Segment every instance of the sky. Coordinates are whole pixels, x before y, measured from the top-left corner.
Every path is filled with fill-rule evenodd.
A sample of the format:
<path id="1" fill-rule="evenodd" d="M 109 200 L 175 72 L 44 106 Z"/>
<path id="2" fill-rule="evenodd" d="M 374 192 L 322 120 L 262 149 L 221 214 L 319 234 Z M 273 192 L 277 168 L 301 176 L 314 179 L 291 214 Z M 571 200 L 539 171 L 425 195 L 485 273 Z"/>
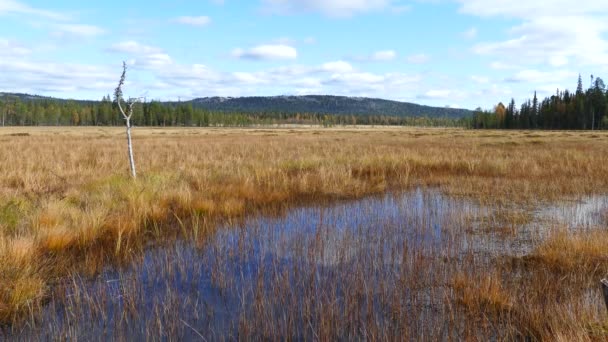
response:
<path id="1" fill-rule="evenodd" d="M 601 77 L 608 74 L 608 1 L 604 0 L 406 0 L 234 0 L 164 1 L 0 0 L 0 92 L 18 92 L 64 98 L 97 100 L 112 93 L 119 79 L 123 60 L 128 66 L 125 96 L 164 100 L 183 100 L 211 96 L 259 96 L 320 94 L 373 97 L 438 106 L 491 109 L 498 101 L 507 102 L 513 97 L 519 103 L 537 91 L 540 97 L 551 95 L 558 89 L 575 89 L 579 73 L 587 87 L 591 74 Z"/>

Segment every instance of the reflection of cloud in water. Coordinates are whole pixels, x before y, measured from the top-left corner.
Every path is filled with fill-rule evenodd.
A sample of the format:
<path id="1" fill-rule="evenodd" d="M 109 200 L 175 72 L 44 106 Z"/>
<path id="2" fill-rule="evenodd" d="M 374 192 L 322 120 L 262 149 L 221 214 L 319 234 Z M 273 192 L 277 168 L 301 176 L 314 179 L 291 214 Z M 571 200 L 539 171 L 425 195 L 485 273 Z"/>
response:
<path id="1" fill-rule="evenodd" d="M 571 230 L 590 229 L 606 226 L 606 213 L 608 209 L 608 196 L 604 195 L 582 197 L 575 201 L 561 201 L 548 205 L 539 205 L 532 209 L 532 216 L 530 222 L 513 227 L 514 234 L 509 234 L 493 231 L 486 226 L 477 226 L 479 230 L 464 239 L 470 244 L 467 249 L 493 256 L 501 255 L 522 256 L 531 252 L 537 244 L 544 240 L 549 234 L 557 229 L 567 228 Z M 496 209 L 488 208 L 489 212 Z M 520 212 L 526 212 L 520 208 Z M 506 222 L 506 226 L 511 224 Z"/>
<path id="2" fill-rule="evenodd" d="M 256 252 L 266 256 L 272 256 L 289 260 L 304 258 L 317 239 L 322 239 L 322 248 L 315 248 L 315 261 L 326 266 L 336 265 L 380 253 L 385 256 L 384 262 L 401 262 L 400 252 L 404 245 L 416 245 L 429 251 L 439 249 L 450 239 L 450 232 L 444 230 L 475 213 L 477 209 L 467 201 L 449 198 L 436 191 L 418 190 L 401 194 L 391 194 L 367 198 L 356 201 L 347 201 L 326 207 L 305 207 L 289 211 L 286 216 L 278 218 L 254 218 L 247 220 L 243 226 L 238 228 L 221 229 L 213 244 L 228 244 L 227 249 L 241 238 L 236 235 L 246 234 L 248 239 L 254 243 Z"/>
<path id="3" fill-rule="evenodd" d="M 574 201 L 563 201 L 541 210 L 538 214 L 538 218 L 545 218 L 557 224 L 564 225 L 571 229 L 576 228 L 590 228 L 606 225 L 606 211 L 608 207 L 608 196 L 604 195 L 598 195 L 594 196 L 586 196 Z"/>

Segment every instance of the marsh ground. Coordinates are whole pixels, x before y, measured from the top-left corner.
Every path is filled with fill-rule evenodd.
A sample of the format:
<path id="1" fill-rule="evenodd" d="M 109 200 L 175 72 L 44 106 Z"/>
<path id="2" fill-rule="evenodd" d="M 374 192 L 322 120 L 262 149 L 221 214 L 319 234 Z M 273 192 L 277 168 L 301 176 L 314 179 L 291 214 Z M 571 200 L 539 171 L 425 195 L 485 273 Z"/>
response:
<path id="1" fill-rule="evenodd" d="M 150 266 L 140 259 L 164 247 L 168 256 L 152 263 L 162 279 L 173 276 L 207 280 L 229 299 L 241 290 L 240 303 L 243 308 L 229 336 L 332 338 L 366 337 L 389 340 L 404 336 L 463 338 L 605 339 L 608 326 L 597 283 L 608 271 L 605 195 L 608 191 L 608 133 L 600 132 L 479 131 L 390 127 L 198 129 L 134 129 L 134 148 L 140 176 L 134 181 L 128 177 L 125 136 L 121 128 L 89 128 L 0 128 L 0 317 L 5 337 L 42 336 L 78 336 L 79 316 L 96 312 L 99 324 L 120 321 L 107 335 L 125 336 L 127 330 L 150 336 L 208 333 L 202 322 L 212 321 L 204 314 L 178 321 L 173 314 L 201 304 L 192 293 L 176 290 L 174 281 L 158 288 L 157 314 L 150 317 L 145 327 L 128 325 L 153 305 L 137 295 L 147 278 L 135 271 Z M 390 193 L 407 194 L 413 191 L 458 203 L 447 210 L 435 210 L 438 199 L 424 201 L 425 213 L 417 201 L 407 200 L 395 216 L 382 210 L 375 221 L 335 233 L 336 221 L 291 240 L 277 240 L 270 258 L 262 260 L 257 241 L 271 239 L 282 228 L 262 229 L 246 221 L 258 217 L 289 218 L 298 207 L 327 207 L 344 202 L 359 203 L 370 196 Z M 104 298 L 104 306 L 90 299 L 96 279 L 122 279 L 121 274 L 140 281 L 123 282 L 124 294 Z M 246 288 L 239 285 L 233 270 L 257 259 Z M 437 229 L 438 221 L 443 238 L 439 244 L 414 243 Z M 328 257 L 328 245 L 322 241 L 335 241 L 331 251 L 342 267 L 319 267 Z M 284 263 L 285 249 L 295 251 L 300 262 Z M 132 298 L 129 305 L 107 305 L 117 298 Z M 185 267 L 194 260 L 209 266 L 188 271 Z M 593 207 L 593 211 L 577 211 L 564 203 Z M 48 307 L 58 308 L 62 314 L 48 316 Z M 577 215 L 593 219 L 573 221 L 568 218 Z M 184 258 L 182 250 L 202 256 Z M 221 235 L 240 226 L 235 236 Z M 439 327 L 429 316 L 447 323 Z M 225 254 L 246 262 L 223 259 Z M 303 305 L 307 311 L 289 310 Z"/>

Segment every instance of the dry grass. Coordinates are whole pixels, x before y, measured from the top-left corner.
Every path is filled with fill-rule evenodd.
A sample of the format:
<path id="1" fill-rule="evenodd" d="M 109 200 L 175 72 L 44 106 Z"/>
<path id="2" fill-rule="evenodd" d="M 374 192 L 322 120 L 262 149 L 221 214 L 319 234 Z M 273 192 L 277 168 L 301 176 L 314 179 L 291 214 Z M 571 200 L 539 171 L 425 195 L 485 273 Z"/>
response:
<path id="1" fill-rule="evenodd" d="M 604 229 L 581 233 L 573 233 L 565 231 L 556 232 L 540 245 L 537 249 L 528 259 L 528 261 L 539 264 L 557 273 L 580 273 L 582 272 L 600 277 L 608 274 L 608 248 L 606 248 L 606 238 L 608 234 Z"/>
<path id="2" fill-rule="evenodd" d="M 468 131 L 457 129 L 364 128 L 353 127 L 345 129 L 155 129 L 139 128 L 134 130 L 134 148 L 140 176 L 135 182 L 128 178 L 124 131 L 112 128 L 20 128 L 0 129 L 0 263 L 0 321 L 12 321 L 39 306 L 57 278 L 77 271 L 94 275 L 105 265 L 139 253 L 151 242 L 164 237 L 191 233 L 184 222 L 195 218 L 203 231 L 210 232 L 221 221 L 239 220 L 259 212 L 276 213 L 290 206 L 352 198 L 420 185 L 438 187 L 449 196 L 463 196 L 490 206 L 525 205 L 572 196 L 608 192 L 608 133 Z M 595 312 L 575 316 L 563 306 L 554 306 L 559 312 L 555 317 L 571 317 L 571 324 L 562 329 L 540 316 L 538 295 L 544 293 L 539 280 L 554 281 L 556 275 L 584 270 L 589 274 L 571 276 L 571 286 L 589 288 L 593 277 L 608 271 L 607 253 L 599 241 L 607 241 L 608 232 L 599 231 L 572 236 L 566 232 L 551 238 L 528 259 L 508 271 L 527 272 L 529 281 L 508 281 L 507 270 L 481 270 L 472 277 L 456 277 L 454 287 L 471 313 L 527 318 L 526 331 L 538 338 L 592 336 L 589 324 L 602 325 Z M 498 213 L 501 229 L 514 233 L 514 227 L 528 222 L 527 213 Z M 537 291 L 537 297 L 521 298 L 521 283 L 534 286 L 528 292 Z M 466 282 L 477 279 L 474 286 Z M 590 318 L 584 324 L 580 317 Z"/>

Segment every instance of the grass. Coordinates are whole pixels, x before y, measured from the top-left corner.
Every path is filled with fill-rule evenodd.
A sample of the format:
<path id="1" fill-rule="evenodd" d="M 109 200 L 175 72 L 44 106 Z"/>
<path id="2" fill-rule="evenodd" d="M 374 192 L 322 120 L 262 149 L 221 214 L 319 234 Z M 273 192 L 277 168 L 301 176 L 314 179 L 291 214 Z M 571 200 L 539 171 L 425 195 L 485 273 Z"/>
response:
<path id="1" fill-rule="evenodd" d="M 573 233 L 565 231 L 559 231 L 552 235 L 538 247 L 527 260 L 532 263 L 537 263 L 557 273 L 565 274 L 582 272 L 600 277 L 608 274 L 608 251 L 605 245 L 606 233 L 604 229 L 581 233 Z"/>
<path id="2" fill-rule="evenodd" d="M 541 132 L 469 131 L 457 129 L 384 128 L 297 128 L 281 129 L 160 129 L 139 128 L 134 130 L 134 150 L 140 177 L 134 181 L 129 178 L 123 129 L 106 128 L 0 128 L 0 263 L 0 321 L 16 324 L 33 311 L 39 311 L 59 279 L 77 273 L 95 276 L 107 264 L 116 264 L 142 253 L 149 245 L 174 236 L 208 236 L 224 222 L 235 222 L 256 214 L 279 215 L 287 208 L 307 204 L 320 204 L 420 186 L 438 188 L 447 195 L 499 209 L 491 216 L 479 218 L 487 235 L 500 230 L 504 236 L 517 235 L 517 228 L 530 222 L 530 213 L 520 209 L 581 195 L 608 193 L 608 134 L 601 132 Z M 608 240 L 606 230 L 577 233 L 556 230 L 527 256 L 499 259 L 498 266 L 456 272 L 451 282 L 455 303 L 465 308 L 472 317 L 493 317 L 516 335 L 541 339 L 560 338 L 597 338 L 606 324 L 596 309 L 579 301 L 608 269 L 608 253 L 601 242 Z M 548 282 L 567 283 L 569 292 L 556 287 L 543 287 Z M 556 310 L 551 320 L 541 314 L 541 307 Z M 564 303 L 551 304 L 549 298 L 572 296 Z M 511 272 L 522 276 L 510 279 Z"/>

